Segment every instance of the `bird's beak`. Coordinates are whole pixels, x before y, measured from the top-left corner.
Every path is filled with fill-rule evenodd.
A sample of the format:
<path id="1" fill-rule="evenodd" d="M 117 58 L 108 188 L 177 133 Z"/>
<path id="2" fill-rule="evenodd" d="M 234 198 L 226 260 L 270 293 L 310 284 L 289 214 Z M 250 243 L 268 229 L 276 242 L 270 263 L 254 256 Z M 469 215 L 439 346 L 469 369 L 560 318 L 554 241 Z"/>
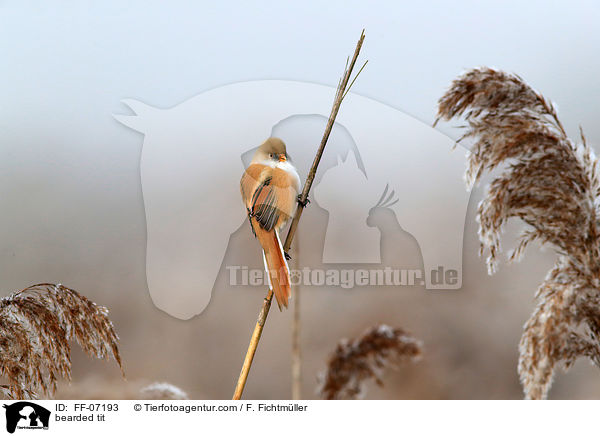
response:
<path id="1" fill-rule="evenodd" d="M 284 162 L 286 161 L 286 157 L 285 154 L 280 154 L 279 156 L 279 160 L 280 162 Z"/>

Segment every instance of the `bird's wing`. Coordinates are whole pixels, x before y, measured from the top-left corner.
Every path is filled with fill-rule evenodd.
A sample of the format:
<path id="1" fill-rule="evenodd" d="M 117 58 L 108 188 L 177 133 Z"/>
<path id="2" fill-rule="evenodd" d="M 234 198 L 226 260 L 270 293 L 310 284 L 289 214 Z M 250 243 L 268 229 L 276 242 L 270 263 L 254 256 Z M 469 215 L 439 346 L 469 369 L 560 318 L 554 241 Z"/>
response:
<path id="1" fill-rule="evenodd" d="M 277 187 L 271 184 L 273 171 L 270 167 L 260 164 L 252 164 L 247 168 L 242 177 L 240 185 L 243 200 L 248 211 L 251 223 L 253 218 L 257 221 L 262 228 L 268 231 L 274 228 L 280 216 L 280 212 L 277 208 Z"/>
<path id="2" fill-rule="evenodd" d="M 278 221 L 282 211 L 277 206 L 277 187 L 271 184 L 273 178 L 269 176 L 262 181 L 253 193 L 251 204 L 251 212 L 253 216 L 263 229 L 269 231 L 273 229 Z"/>
<path id="3" fill-rule="evenodd" d="M 297 188 L 295 179 L 286 172 L 280 169 L 275 169 L 259 164 L 253 164 L 248 167 L 241 180 L 241 190 L 243 199 L 251 218 L 255 219 L 263 229 L 269 231 L 274 228 L 278 228 L 290 218 L 293 213 L 296 203 Z"/>
<path id="4" fill-rule="evenodd" d="M 243 201 L 247 209 L 250 210 L 252 205 L 251 206 L 252 197 L 254 192 L 267 176 L 270 168 L 261 164 L 251 164 L 244 172 L 240 181 L 240 188 Z"/>

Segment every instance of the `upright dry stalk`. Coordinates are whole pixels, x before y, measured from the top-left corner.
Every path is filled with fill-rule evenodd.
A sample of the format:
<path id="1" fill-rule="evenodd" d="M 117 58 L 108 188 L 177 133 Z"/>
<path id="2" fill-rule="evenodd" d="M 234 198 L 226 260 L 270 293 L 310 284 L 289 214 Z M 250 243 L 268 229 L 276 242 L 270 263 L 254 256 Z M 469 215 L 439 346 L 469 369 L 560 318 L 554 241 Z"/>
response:
<path id="1" fill-rule="evenodd" d="M 294 302 L 293 307 L 292 330 L 291 374 L 292 376 L 292 400 L 296 401 L 301 400 L 302 394 L 302 375 L 300 335 L 301 331 L 300 301 L 301 287 L 299 283 L 294 289 L 294 293 L 293 298 Z M 300 245 L 299 240 L 296 241 L 294 253 L 294 265 L 296 270 L 299 270 Z"/>
<path id="2" fill-rule="evenodd" d="M 38 284 L 12 294 L 0 300 L 0 375 L 8 379 L 9 385 L 0 387 L 4 394 L 10 398 L 20 399 L 36 397 L 40 392 L 46 394 L 55 392 L 57 377 L 61 376 L 70 380 L 71 375 L 70 340 L 76 340 L 86 353 L 95 357 L 107 359 L 111 356 L 116 360 L 122 370 L 121 361 L 117 345 L 118 339 L 106 308 L 97 305 L 73 290 L 58 284 Z"/>
<path id="3" fill-rule="evenodd" d="M 320 161 L 343 99 L 366 64 L 366 61 L 350 83 L 351 75 L 361 49 L 365 36 L 363 30 L 356 46 L 354 54 L 350 62 L 346 61 L 346 66 L 342 77 L 338 85 L 334 100 L 332 109 L 318 150 L 309 172 L 299 199 L 299 204 L 290 226 L 283 248 L 285 252 L 288 252 L 296 232 L 301 215 L 304 208 L 308 201 L 308 196 Z M 252 363 L 270 308 L 273 295 L 273 291 L 269 290 L 265 298 L 254 329 L 241 371 L 236 386 L 233 399 L 237 400 L 241 398 Z"/>
<path id="4" fill-rule="evenodd" d="M 478 182 L 484 172 L 503 166 L 504 172 L 494 178 L 478 208 L 480 253 L 488 252 L 487 265 L 490 274 L 495 273 L 500 246 L 500 233 L 507 219 L 518 217 L 527 225 L 509 259 L 518 260 L 529 243 L 536 241 L 551 246 L 557 254 L 557 261 L 536 293 L 537 307 L 525 325 L 520 344 L 519 374 L 527 398 L 546 399 L 556 366 L 570 367 L 579 356 L 588 356 L 596 365 L 600 364 L 600 249 L 598 210 L 600 203 L 600 184 L 598 179 L 597 160 L 582 134 L 580 145 L 568 138 L 552 104 L 517 76 L 487 68 L 473 69 L 455 80 L 439 103 L 439 118 L 447 119 L 463 116 L 468 124 L 464 137 L 474 138 L 475 143 L 468 156 L 467 183 Z"/>
<path id="5" fill-rule="evenodd" d="M 338 344 L 335 351 L 328 362 L 327 369 L 320 377 L 319 395 L 326 400 L 343 399 L 358 399 L 365 393 L 365 381 L 372 379 L 379 385 L 383 385 L 381 376 L 386 367 L 393 367 L 404 361 L 416 361 L 422 356 L 422 343 L 399 328 L 392 328 L 386 325 L 378 325 L 371 328 L 359 337 L 351 341 L 343 340 Z"/>

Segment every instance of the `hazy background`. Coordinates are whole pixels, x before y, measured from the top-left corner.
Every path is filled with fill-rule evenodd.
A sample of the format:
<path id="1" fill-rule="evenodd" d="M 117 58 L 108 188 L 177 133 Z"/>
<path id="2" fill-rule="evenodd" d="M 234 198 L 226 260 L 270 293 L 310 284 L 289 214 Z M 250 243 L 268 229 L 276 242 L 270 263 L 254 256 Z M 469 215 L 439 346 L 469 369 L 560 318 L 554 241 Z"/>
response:
<path id="1" fill-rule="evenodd" d="M 208 89 L 233 82 L 260 79 L 290 79 L 334 86 L 363 26 L 368 34 L 362 53 L 370 62 L 353 89 L 356 93 L 381 101 L 431 124 L 437 100 L 461 70 L 484 64 L 516 72 L 558 105 L 563 123 L 573 137 L 581 123 L 591 145 L 600 145 L 600 129 L 595 108 L 600 95 L 599 22 L 600 9 L 595 2 L 430 2 L 412 3 L 306 2 L 296 5 L 272 2 L 200 4 L 195 2 L 14 2 L 0 2 L 1 103 L 0 108 L 0 268 L 3 294 L 40 282 L 60 282 L 109 307 L 119 335 L 128 381 L 122 381 L 114 363 L 92 361 L 75 349 L 72 387 L 61 389 L 59 396 L 77 398 L 130 396 L 147 381 L 170 381 L 187 391 L 192 398 L 230 398 L 265 290 L 239 287 L 215 294 L 205 313 L 189 321 L 176 320 L 152 306 L 145 278 L 145 221 L 138 162 L 144 137 L 113 120 L 112 114 L 128 112 L 118 101 L 133 97 L 158 107 L 171 107 Z M 462 291 L 425 291 L 421 288 L 344 290 L 307 288 L 302 295 L 304 397 L 313 399 L 316 376 L 340 337 L 353 337 L 378 321 L 405 328 L 425 342 L 425 360 L 387 375 L 385 389 L 371 387 L 368 398 L 521 398 L 517 372 L 517 346 L 522 326 L 533 307 L 533 293 L 554 260 L 552 254 L 531 246 L 523 263 L 502 267 L 497 276 L 487 277 L 483 261 L 478 258 L 474 211 L 483 191 L 477 189 L 471 198 L 465 229 Z M 246 398 L 282 399 L 290 397 L 290 312 L 272 311 L 247 385 Z M 581 360 L 569 374 L 558 376 L 550 398 L 600 398 L 600 372 Z M 397 265 L 421 265 L 418 243 L 398 227 L 391 236 L 399 250 L 385 249 L 384 261 Z M 301 265 L 310 265 L 320 241 L 300 229 Z M 326 223 L 326 213 L 314 204 L 303 217 L 305 228 L 318 228 Z M 246 229 L 239 230 L 230 243 L 252 242 Z M 460 133 L 446 125 L 439 128 L 455 139 Z"/>

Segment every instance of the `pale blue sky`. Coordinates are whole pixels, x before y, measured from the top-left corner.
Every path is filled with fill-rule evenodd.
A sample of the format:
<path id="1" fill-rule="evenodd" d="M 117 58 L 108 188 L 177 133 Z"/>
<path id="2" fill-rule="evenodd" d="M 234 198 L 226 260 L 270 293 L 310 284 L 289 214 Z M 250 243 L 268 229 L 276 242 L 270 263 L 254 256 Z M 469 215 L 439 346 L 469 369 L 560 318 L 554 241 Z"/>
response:
<path id="1" fill-rule="evenodd" d="M 4 62 L 2 73 L 3 124 L 38 123 L 56 125 L 55 118 L 78 120 L 80 128 L 103 135 L 114 133 L 115 123 L 106 124 L 109 114 L 120 109 L 119 100 L 124 97 L 139 98 L 157 106 L 172 106 L 204 90 L 236 81 L 271 78 L 290 79 L 335 85 L 345 57 L 363 27 L 368 31 L 363 54 L 371 61 L 354 91 L 391 105 L 427 121 L 432 121 L 436 100 L 460 70 L 479 65 L 489 65 L 517 72 L 559 104 L 562 117 L 570 130 L 583 123 L 591 138 L 600 138 L 593 111 L 599 91 L 600 8 L 596 2 L 501 1 L 493 2 L 353 2 L 349 1 L 255 2 L 109 1 L 100 2 L 2 2 L 0 9 L 0 46 Z"/>
<path id="2" fill-rule="evenodd" d="M 597 111 L 600 88 L 600 8 L 596 2 L 501 1 L 493 2 L 386 2 L 314 1 L 292 2 L 74 1 L 28 2 L 22 0 L 0 2 L 0 52 L 3 58 L 0 73 L 0 208 L 3 212 L 0 230 L 0 269 L 8 288 L 29 284 L 39 275 L 39 281 L 70 279 L 75 264 L 85 284 L 84 262 L 92 271 L 96 263 L 105 262 L 111 278 L 135 272 L 143 280 L 145 225 L 139 174 L 139 161 L 142 137 L 114 120 L 111 114 L 128 112 L 119 100 L 132 97 L 159 107 L 171 107 L 206 90 L 228 83 L 258 79 L 290 79 L 336 86 L 346 55 L 350 54 L 363 26 L 367 30 L 363 54 L 370 64 L 355 85 L 354 91 L 402 110 L 429 123 L 433 121 L 437 99 L 463 69 L 485 64 L 516 72 L 558 104 L 564 124 L 573 135 L 581 122 L 592 145 L 600 146 L 600 126 Z M 443 125 L 441 129 L 455 137 L 459 133 Z"/>

